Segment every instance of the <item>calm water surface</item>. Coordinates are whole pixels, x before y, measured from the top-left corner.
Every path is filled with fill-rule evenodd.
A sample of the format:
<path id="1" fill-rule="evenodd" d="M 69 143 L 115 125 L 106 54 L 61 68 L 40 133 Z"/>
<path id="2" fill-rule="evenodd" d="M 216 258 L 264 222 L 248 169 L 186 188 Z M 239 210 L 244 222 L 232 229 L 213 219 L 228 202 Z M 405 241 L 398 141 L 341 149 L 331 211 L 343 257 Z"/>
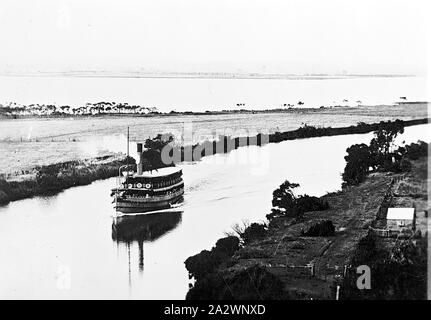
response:
<path id="1" fill-rule="evenodd" d="M 241 148 L 228 154 L 208 157 L 197 163 L 182 165 L 186 187 L 185 202 L 178 212 L 168 212 L 154 216 L 120 219 L 114 218 L 109 189 L 115 186 L 115 178 L 96 182 L 87 186 L 72 188 L 52 197 L 41 197 L 14 202 L 0 209 L 0 298 L 39 298 L 162 299 L 183 299 L 188 289 L 188 275 L 183 263 L 186 258 L 214 245 L 216 240 L 232 229 L 232 225 L 245 219 L 252 221 L 263 220 L 271 208 L 272 191 L 286 179 L 301 184 L 299 192 L 318 196 L 340 188 L 346 148 L 354 143 L 369 142 L 371 134 L 295 140 L 258 147 Z M 429 141 L 429 125 L 409 127 L 399 140 L 408 142 L 420 139 Z"/>
<path id="2" fill-rule="evenodd" d="M 315 107 L 335 105 L 357 105 L 357 100 L 369 105 L 382 103 L 391 104 L 404 96 L 410 101 L 420 100 L 425 101 L 427 96 L 426 77 L 350 77 L 334 79 L 220 79 L 148 78 L 70 77 L 11 77 L 0 76 L 0 103 L 11 102 L 26 104 L 36 103 L 45 104 L 51 103 L 63 105 L 80 106 L 86 103 L 105 101 L 125 102 L 150 107 L 156 107 L 161 111 L 168 112 L 172 110 L 187 111 L 221 110 L 234 108 L 255 109 L 277 108 L 285 104 L 297 105 L 299 101 L 303 102 L 305 107 Z"/>

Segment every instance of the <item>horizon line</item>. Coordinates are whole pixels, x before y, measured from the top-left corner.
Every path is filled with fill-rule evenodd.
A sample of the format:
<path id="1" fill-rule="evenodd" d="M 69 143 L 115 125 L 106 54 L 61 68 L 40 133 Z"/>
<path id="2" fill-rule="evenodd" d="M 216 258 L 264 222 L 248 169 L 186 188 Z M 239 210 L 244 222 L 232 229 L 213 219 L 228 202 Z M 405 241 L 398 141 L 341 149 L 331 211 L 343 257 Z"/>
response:
<path id="1" fill-rule="evenodd" d="M 247 72 L 151 72 L 129 71 L 117 71 L 81 70 L 73 70 L 71 71 L 47 71 L 25 72 L 0 72 L 0 76 L 23 77 L 76 77 L 89 78 L 93 77 L 114 78 L 156 78 L 200 79 L 285 79 L 290 80 L 311 79 L 334 79 L 368 77 L 417 77 L 426 75 L 414 74 L 396 74 L 378 73 L 374 74 L 366 73 L 305 73 L 301 74 L 283 73 L 269 73 Z"/>

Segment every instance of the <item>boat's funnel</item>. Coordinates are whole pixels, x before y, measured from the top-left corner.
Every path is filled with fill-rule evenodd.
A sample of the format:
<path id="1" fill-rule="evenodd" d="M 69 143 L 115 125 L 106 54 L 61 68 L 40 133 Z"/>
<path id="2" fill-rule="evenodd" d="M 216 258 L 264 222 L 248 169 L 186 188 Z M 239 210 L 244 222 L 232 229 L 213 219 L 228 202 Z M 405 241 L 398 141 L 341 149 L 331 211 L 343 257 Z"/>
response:
<path id="1" fill-rule="evenodd" d="M 137 143 L 137 151 L 139 158 L 139 162 L 137 168 L 137 173 L 138 175 L 142 175 L 143 171 L 143 155 L 142 153 L 143 147 L 142 143 Z"/>

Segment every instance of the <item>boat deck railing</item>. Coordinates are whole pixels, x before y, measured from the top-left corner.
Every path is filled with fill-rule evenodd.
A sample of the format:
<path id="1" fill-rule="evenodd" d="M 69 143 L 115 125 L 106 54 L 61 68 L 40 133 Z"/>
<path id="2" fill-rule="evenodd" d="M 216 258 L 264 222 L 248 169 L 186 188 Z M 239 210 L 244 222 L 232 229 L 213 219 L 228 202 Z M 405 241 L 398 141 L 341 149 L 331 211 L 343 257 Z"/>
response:
<path id="1" fill-rule="evenodd" d="M 136 197 L 130 196 L 126 196 L 126 199 L 124 199 L 128 201 L 145 202 L 153 202 L 168 201 L 175 197 L 176 197 L 183 194 L 184 193 L 184 189 L 181 189 L 179 190 L 166 195 L 160 196 L 150 196 L 144 197 L 134 196 Z"/>

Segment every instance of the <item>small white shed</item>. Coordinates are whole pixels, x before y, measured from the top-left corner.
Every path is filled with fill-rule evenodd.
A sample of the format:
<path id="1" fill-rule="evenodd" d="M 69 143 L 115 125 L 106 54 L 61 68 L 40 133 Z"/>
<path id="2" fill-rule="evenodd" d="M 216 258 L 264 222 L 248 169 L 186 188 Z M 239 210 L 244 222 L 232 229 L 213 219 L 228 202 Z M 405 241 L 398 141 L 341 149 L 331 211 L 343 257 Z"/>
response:
<path id="1" fill-rule="evenodd" d="M 393 230 L 397 230 L 408 229 L 415 230 L 415 208 L 388 208 L 387 215 L 387 228 Z"/>

